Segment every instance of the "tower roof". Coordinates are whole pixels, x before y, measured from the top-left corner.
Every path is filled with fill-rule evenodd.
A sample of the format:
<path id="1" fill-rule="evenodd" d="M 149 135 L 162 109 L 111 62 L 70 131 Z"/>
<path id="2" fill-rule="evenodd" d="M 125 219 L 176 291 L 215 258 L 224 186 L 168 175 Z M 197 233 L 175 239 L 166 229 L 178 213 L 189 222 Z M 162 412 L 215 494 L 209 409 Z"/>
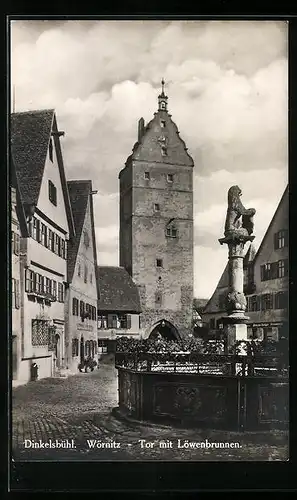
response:
<path id="1" fill-rule="evenodd" d="M 162 90 L 158 97 L 158 111 L 163 111 L 167 112 L 168 96 L 167 97 L 164 91 L 165 82 L 163 78 L 161 82 L 162 88 Z"/>

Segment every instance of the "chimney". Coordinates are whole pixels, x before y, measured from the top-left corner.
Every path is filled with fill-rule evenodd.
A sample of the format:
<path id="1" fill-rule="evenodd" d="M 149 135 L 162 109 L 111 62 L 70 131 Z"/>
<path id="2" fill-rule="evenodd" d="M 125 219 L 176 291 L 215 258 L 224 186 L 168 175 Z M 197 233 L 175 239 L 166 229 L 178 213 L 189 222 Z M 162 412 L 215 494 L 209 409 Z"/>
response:
<path id="1" fill-rule="evenodd" d="M 145 127 L 145 123 L 143 118 L 142 116 L 139 120 L 138 125 L 138 142 L 140 143 L 143 136 Z"/>

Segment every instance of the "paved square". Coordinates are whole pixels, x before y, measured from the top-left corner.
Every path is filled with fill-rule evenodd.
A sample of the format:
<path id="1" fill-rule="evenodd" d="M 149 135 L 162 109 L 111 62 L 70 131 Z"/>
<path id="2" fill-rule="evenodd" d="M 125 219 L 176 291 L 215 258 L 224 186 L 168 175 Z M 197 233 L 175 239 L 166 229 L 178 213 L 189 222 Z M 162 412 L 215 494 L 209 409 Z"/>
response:
<path id="1" fill-rule="evenodd" d="M 193 460 L 197 461 L 280 460 L 288 460 L 288 449 L 286 436 L 280 432 L 271 435 L 267 433 L 260 436 L 252 433 L 245 435 L 227 432 L 177 429 L 167 426 L 144 426 L 117 420 L 111 413 L 112 408 L 117 406 L 117 372 L 114 367 L 112 358 L 108 356 L 93 373 L 79 373 L 65 379 L 45 379 L 30 383 L 13 389 L 12 400 L 12 444 L 14 460 L 52 460 L 56 461 L 71 460 L 147 460 Z M 24 442 L 28 446 L 30 442 L 39 444 L 39 440 L 43 443 L 73 443 L 75 448 L 41 448 L 25 447 Z M 200 448 L 191 448 L 189 442 L 204 443 Z M 228 448 L 216 448 L 214 443 L 227 443 Z"/>

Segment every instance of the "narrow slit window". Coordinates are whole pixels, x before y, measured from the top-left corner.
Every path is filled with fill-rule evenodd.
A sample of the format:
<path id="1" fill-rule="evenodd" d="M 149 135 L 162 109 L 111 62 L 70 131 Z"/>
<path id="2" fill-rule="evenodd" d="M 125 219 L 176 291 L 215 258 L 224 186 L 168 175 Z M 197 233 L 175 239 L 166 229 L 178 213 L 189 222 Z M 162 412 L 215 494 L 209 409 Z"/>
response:
<path id="1" fill-rule="evenodd" d="M 156 259 L 156 266 L 162 268 L 163 266 L 163 259 Z"/>
<path id="2" fill-rule="evenodd" d="M 150 172 L 145 172 L 144 175 L 145 180 L 150 180 Z"/>
<path id="3" fill-rule="evenodd" d="M 160 207 L 159 203 L 155 203 L 154 206 L 154 210 L 155 212 L 159 212 L 160 211 Z"/>

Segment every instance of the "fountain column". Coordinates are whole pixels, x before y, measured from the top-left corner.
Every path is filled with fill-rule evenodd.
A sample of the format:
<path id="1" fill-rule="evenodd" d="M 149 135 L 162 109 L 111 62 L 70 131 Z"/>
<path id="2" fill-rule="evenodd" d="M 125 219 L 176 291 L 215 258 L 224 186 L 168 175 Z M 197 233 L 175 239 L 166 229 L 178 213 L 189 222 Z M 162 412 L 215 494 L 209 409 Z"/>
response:
<path id="1" fill-rule="evenodd" d="M 228 290 L 225 305 L 227 315 L 222 318 L 227 339 L 227 344 L 229 349 L 236 341 L 247 340 L 247 324 L 249 317 L 245 315 L 246 307 L 246 300 L 243 289 L 243 285 L 244 279 L 243 272 L 244 246 L 249 241 L 253 241 L 255 237 L 251 234 L 253 230 L 253 225 L 252 218 L 255 213 L 254 209 L 245 209 L 240 201 L 241 191 L 238 186 L 234 186 L 229 189 L 228 196 L 228 208 L 225 229 L 225 237 L 218 240 L 222 246 L 224 244 L 228 245 L 228 273 L 229 277 Z"/>

